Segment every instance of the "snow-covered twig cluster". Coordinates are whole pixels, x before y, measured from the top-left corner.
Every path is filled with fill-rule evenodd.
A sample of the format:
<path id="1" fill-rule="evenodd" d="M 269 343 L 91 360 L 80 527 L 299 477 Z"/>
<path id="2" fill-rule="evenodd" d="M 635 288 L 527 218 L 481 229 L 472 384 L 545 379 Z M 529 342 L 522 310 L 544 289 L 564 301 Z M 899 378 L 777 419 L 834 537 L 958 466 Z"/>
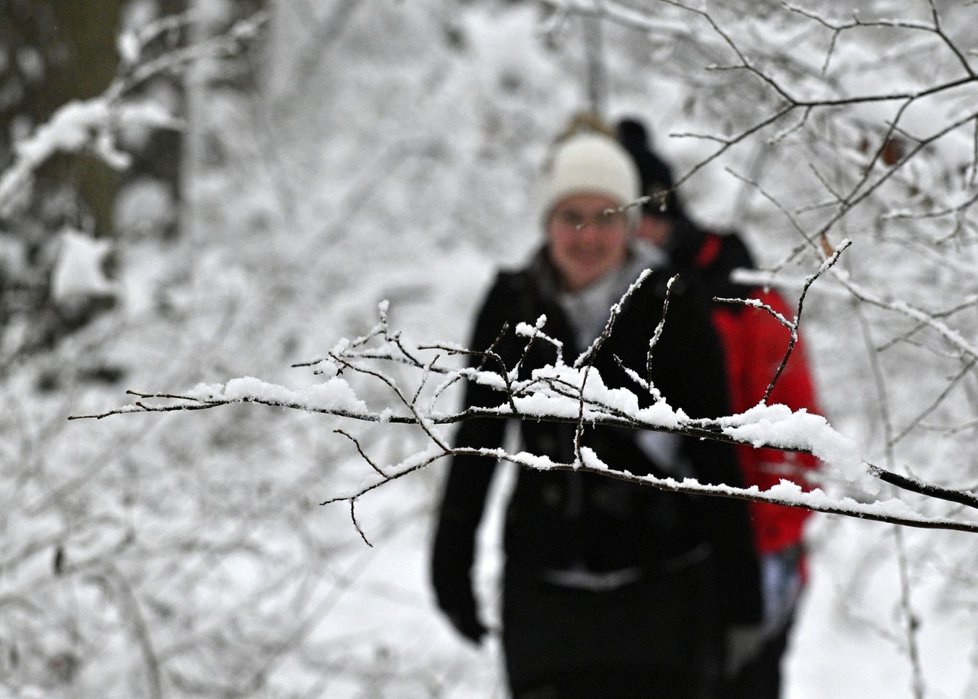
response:
<path id="1" fill-rule="evenodd" d="M 449 345 L 414 345 L 389 327 L 386 302 L 380 306 L 380 322 L 364 337 L 339 342 L 324 358 L 299 365 L 313 368 L 321 381 L 300 390 L 290 389 L 254 378 L 233 379 L 223 384 L 202 384 L 184 393 L 131 393 L 139 399 L 126 406 L 95 415 L 73 417 L 95 419 L 121 414 L 205 410 L 243 402 L 322 414 L 346 420 L 417 426 L 430 446 L 395 464 L 379 465 L 368 455 L 368 448 L 343 428 L 335 431 L 349 439 L 378 478 L 372 483 L 323 503 L 348 502 L 355 527 L 363 534 L 356 520 L 355 503 L 361 496 L 447 457 L 472 453 L 534 469 L 584 471 L 664 490 L 752 500 L 915 527 L 978 532 L 978 522 L 922 514 L 900 499 L 874 500 L 882 483 L 913 493 L 978 509 L 978 496 L 899 475 L 861 459 L 858 444 L 837 432 L 823 416 L 762 402 L 742 414 L 695 419 L 674 408 L 636 370 L 629 371 L 638 390 L 652 393 L 655 402 L 645 408 L 633 389 L 609 387 L 589 360 L 613 328 L 620 304 L 612 307 L 604 333 L 570 366 L 562 360 L 520 379 L 518 367 L 505 367 L 493 350 L 477 351 Z M 707 485 L 690 478 L 682 480 L 630 473 L 625 465 L 604 463 L 596 453 L 575 443 L 575 461 L 561 464 L 541 455 L 497 449 L 475 450 L 451 446 L 439 430 L 443 427 L 474 418 L 552 421 L 575 424 L 577 436 L 585 426 L 601 425 L 638 430 L 654 430 L 739 444 L 812 454 L 864 494 L 865 501 L 829 495 L 821 490 L 806 491 L 786 480 L 769 490 Z M 501 400 L 496 407 L 447 412 L 438 407 L 447 390 L 466 379 L 498 390 Z M 358 396 L 355 383 L 364 380 L 381 385 L 388 398 L 379 409 Z M 384 370 L 385 364 L 412 368 L 414 384 L 411 388 Z M 552 341 L 541 332 L 542 321 L 535 326 L 517 329 L 529 342 Z M 446 360 L 456 356 L 482 357 L 482 366 L 458 369 Z M 808 286 L 837 261 L 840 250 L 808 282 Z M 797 333 L 798 316 L 787 324 Z M 626 293 L 641 285 L 641 277 Z"/>

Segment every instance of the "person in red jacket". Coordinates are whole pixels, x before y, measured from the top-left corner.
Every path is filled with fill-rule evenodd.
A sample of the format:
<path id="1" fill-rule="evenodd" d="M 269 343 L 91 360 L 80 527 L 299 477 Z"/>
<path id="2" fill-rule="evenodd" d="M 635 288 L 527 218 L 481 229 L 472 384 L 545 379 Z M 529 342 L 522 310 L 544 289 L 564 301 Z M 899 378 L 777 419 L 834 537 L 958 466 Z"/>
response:
<path id="1" fill-rule="evenodd" d="M 647 131 L 637 119 L 623 119 L 618 126 L 618 138 L 639 166 L 643 193 L 648 196 L 636 234 L 667 252 L 675 267 L 699 278 L 713 298 L 757 300 L 787 318 L 794 317 L 794 309 L 778 291 L 738 283 L 730 277 L 735 270 L 756 268 L 749 250 L 736 232 L 716 233 L 699 228 L 686 214 L 673 186 L 671 168 L 649 149 Z M 755 545 L 761 559 L 765 608 L 763 643 L 753 657 L 729 677 L 724 696 L 760 698 L 780 696 L 781 660 L 785 652 L 797 602 L 806 578 L 803 533 L 811 511 L 752 501 L 750 508 Z M 712 319 L 724 350 L 732 412 L 743 412 L 763 401 L 789 346 L 790 331 L 768 311 L 735 303 L 713 302 Z M 812 455 L 739 445 L 736 452 L 745 483 L 765 490 L 785 479 L 806 486 L 806 474 L 819 465 Z M 818 412 L 815 388 L 805 355 L 805 343 L 799 339 L 786 365 L 766 400 L 767 404 L 783 404 L 792 409 Z"/>

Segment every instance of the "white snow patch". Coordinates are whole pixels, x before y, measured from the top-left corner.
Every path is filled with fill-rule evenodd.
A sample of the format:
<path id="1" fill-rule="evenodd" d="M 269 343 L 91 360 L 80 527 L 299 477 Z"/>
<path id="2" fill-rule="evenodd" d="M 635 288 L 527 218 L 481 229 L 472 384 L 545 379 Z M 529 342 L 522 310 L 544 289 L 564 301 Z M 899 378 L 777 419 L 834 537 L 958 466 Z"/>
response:
<path id="1" fill-rule="evenodd" d="M 52 275 L 51 292 L 54 299 L 59 305 L 70 303 L 76 299 L 112 295 L 115 291 L 115 286 L 106 276 L 103 266 L 110 249 L 109 241 L 95 239 L 81 232 L 68 229 L 61 234 L 61 245 Z"/>

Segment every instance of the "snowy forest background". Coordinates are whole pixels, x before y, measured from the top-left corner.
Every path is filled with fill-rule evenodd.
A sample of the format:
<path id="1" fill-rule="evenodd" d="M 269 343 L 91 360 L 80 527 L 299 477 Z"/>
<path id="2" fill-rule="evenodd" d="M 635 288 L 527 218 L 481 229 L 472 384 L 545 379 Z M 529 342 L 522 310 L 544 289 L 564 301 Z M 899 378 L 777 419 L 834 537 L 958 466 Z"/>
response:
<path id="1" fill-rule="evenodd" d="M 44 92 L 42 61 L 5 34 L 1 78 L 7 149 L 0 187 L 2 281 L 0 507 L 0 695 L 15 697 L 503 697 L 497 646 L 474 649 L 459 640 L 435 611 L 427 585 L 427 541 L 443 463 L 388 484 L 357 500 L 357 529 L 346 506 L 318 503 L 355 491 L 377 476 L 338 427 L 353 432 L 377 463 L 393 464 L 424 447 L 418 430 L 387 424 L 343 425 L 331 417 L 256 406 L 68 421 L 69 416 L 103 413 L 131 400 L 125 390 L 172 392 L 249 375 L 299 390 L 319 380 L 303 364 L 373 327 L 385 299 L 391 325 L 416 342 L 465 343 L 472 312 L 496 267 L 522 262 L 539 241 L 531 188 L 547 146 L 573 113 L 598 100 L 610 117 L 640 116 L 683 181 L 680 191 L 701 223 L 741 230 L 778 287 L 795 299 L 829 250 L 853 242 L 807 294 L 802 321 L 825 415 L 869 463 L 966 493 L 976 486 L 978 241 L 975 210 L 978 128 L 976 3 L 903 0 L 849 3 L 718 0 L 701 4 L 615 0 L 357 2 L 353 0 L 193 1 L 187 16 L 181 3 L 115 2 L 127 18 L 103 80 L 69 110 L 29 108 L 27 96 Z M 812 576 L 787 662 L 788 698 L 827 697 L 965 697 L 978 695 L 976 534 L 816 515 L 811 527 Z M 114 201 L 71 208 L 51 166 L 55 150 L 92 153 L 118 168 Z M 889 489 L 875 496 L 827 466 L 821 488 L 834 498 L 900 497 L 923 516 L 973 523 L 966 506 Z M 487 554 L 479 571 L 489 618 L 498 558 Z M 35 91 L 8 88 L 17 75 Z M 6 2 L 10 20 L 26 4 Z"/>

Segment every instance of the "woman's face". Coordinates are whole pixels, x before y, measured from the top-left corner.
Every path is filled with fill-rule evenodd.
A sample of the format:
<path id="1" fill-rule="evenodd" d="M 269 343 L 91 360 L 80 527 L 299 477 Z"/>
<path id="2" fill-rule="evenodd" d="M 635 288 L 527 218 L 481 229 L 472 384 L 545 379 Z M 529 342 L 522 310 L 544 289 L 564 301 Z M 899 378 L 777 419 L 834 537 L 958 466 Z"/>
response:
<path id="1" fill-rule="evenodd" d="M 561 199 L 552 209 L 546 225 L 551 261 L 559 272 L 565 290 L 576 291 L 586 287 L 622 263 L 626 256 L 628 233 L 628 221 L 625 213 L 618 210 L 619 204 L 613 199 L 604 195 L 580 194 Z"/>

